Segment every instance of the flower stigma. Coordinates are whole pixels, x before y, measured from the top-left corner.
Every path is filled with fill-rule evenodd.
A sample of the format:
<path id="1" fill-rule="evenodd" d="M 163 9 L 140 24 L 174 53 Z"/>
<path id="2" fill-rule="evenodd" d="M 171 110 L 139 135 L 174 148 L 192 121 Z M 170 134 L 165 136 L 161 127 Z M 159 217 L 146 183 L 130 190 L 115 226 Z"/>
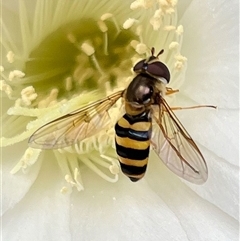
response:
<path id="1" fill-rule="evenodd" d="M 21 45 L 14 43 L 11 37 L 11 30 L 3 23 L 6 38 L 3 38 L 2 43 L 6 52 L 5 62 L 1 68 L 1 81 L 2 101 L 8 101 L 9 107 L 3 115 L 3 136 L 0 141 L 2 146 L 8 146 L 27 141 L 34 131 L 45 124 L 55 119 L 79 108 L 93 101 L 97 100 L 126 87 L 134 76 L 132 68 L 136 62 L 150 55 L 152 47 L 165 50 L 164 54 L 159 57 L 167 65 L 171 73 L 171 88 L 179 88 L 184 78 L 187 60 L 181 53 L 183 26 L 177 26 L 177 0 L 146 1 L 138 0 L 127 6 L 126 3 L 116 1 L 112 7 L 110 2 L 103 6 L 95 1 L 72 1 L 67 3 L 63 0 L 56 1 L 59 7 L 54 9 L 53 4 L 47 1 L 37 0 L 33 17 L 27 14 L 27 3 L 20 1 L 19 8 L 19 18 L 21 33 Z M 123 112 L 123 107 L 121 99 L 108 111 L 111 120 L 105 128 L 99 127 L 95 134 L 68 147 L 51 150 L 61 170 L 66 185 L 62 187 L 61 193 L 69 193 L 74 187 L 79 191 L 84 189 L 81 173 L 82 166 L 84 165 L 109 182 L 117 182 L 120 169 L 115 151 L 114 132 L 113 127 Z M 21 170 L 25 172 L 39 160 L 47 160 L 48 152 L 43 150 L 27 147 L 25 152 L 11 172 L 13 174 Z"/>

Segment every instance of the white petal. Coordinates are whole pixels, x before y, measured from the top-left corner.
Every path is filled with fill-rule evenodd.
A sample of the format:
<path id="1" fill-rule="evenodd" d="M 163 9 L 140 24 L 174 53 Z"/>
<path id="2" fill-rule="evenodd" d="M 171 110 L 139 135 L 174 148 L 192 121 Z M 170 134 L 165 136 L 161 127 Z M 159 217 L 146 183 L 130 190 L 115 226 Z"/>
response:
<path id="1" fill-rule="evenodd" d="M 9 173 L 12 169 L 17 163 L 22 155 L 24 154 L 24 150 L 26 147 L 26 143 L 20 143 L 13 147 L 11 146 L 3 149 L 2 158 L 3 161 L 2 166 L 2 174 L 3 172 L 2 181 L 3 181 L 2 186 L 3 190 L 2 191 L 3 195 L 2 202 L 2 211 L 3 213 L 14 207 L 29 191 L 31 188 L 38 175 L 41 167 L 41 160 L 33 165 L 30 172 L 24 174 L 20 172 L 14 175 Z"/>
<path id="2" fill-rule="evenodd" d="M 217 240 L 221 241 L 232 240 L 238 240 L 238 222 L 223 211 L 218 208 L 214 205 L 203 199 L 185 185 L 158 160 L 153 157 L 149 166 L 147 176 L 146 178 L 149 184 L 159 197 L 163 200 L 179 219 L 184 230 L 185 230 L 189 240 L 196 240 L 196 236 L 198 241 L 210 240 L 212 241 Z M 205 186 L 200 186 L 199 189 L 205 190 Z"/>
<path id="3" fill-rule="evenodd" d="M 63 184 L 63 180 L 62 176 L 58 170 L 56 170 L 56 163 L 52 159 L 45 162 L 38 177 L 27 194 L 22 199 L 14 208 L 7 211 L 3 216 L 3 240 L 13 241 L 18 240 L 44 240 L 48 241 L 53 240 L 58 240 L 65 241 L 70 240 L 71 234 L 69 230 L 70 218 L 69 214 L 71 206 L 69 201 L 69 197 L 60 193 L 60 189 Z M 17 192 L 17 189 L 13 190 Z"/>
<path id="4" fill-rule="evenodd" d="M 137 183 L 133 183 L 126 177 L 122 175 L 119 182 L 113 185 L 104 181 L 95 175 L 83 169 L 83 178 L 85 181 L 85 191 L 81 193 L 73 193 L 71 201 L 72 205 L 71 214 L 71 221 L 70 226 L 74 228 L 71 229 L 73 240 L 144 240 L 164 240 L 168 241 L 175 240 L 183 241 L 188 240 L 185 232 L 182 228 L 179 220 L 163 201 L 156 195 L 155 191 L 150 190 L 149 187 L 144 180 Z"/>
<path id="5" fill-rule="evenodd" d="M 186 75 L 186 80 L 182 88 L 186 94 L 187 94 L 198 103 L 209 103 L 217 105 L 220 108 L 227 108 L 232 109 L 237 108 L 239 104 L 237 100 L 239 91 L 238 88 L 238 68 L 238 40 L 237 36 L 238 28 L 238 1 L 226 1 L 222 0 L 217 2 L 212 0 L 210 1 L 193 1 L 185 13 L 181 21 L 185 30 L 182 51 L 188 58 L 188 69 Z"/>
<path id="6" fill-rule="evenodd" d="M 190 187 L 203 197 L 234 218 L 238 220 L 239 168 L 238 125 L 239 120 L 238 97 L 238 43 L 236 35 L 237 27 L 237 1 L 217 1 L 193 1 L 183 16 L 182 22 L 185 28 L 183 47 L 183 53 L 188 57 L 188 67 L 185 81 L 180 90 L 181 94 L 176 98 L 179 102 L 174 104 L 180 106 L 203 104 L 210 104 L 218 106 L 218 110 L 210 109 L 199 109 L 176 112 L 180 119 L 191 135 L 196 141 L 203 152 L 209 167 L 209 180 L 203 187 Z"/>

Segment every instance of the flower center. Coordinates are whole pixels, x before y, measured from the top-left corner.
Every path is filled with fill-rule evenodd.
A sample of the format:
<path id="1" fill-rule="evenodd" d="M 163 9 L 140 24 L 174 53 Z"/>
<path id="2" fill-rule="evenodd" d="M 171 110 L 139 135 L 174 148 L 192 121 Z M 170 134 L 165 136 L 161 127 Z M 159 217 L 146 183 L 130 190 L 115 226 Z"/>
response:
<path id="1" fill-rule="evenodd" d="M 132 66 L 131 57 L 134 53 L 134 49 L 130 45 L 131 40 L 138 38 L 131 30 L 119 30 L 119 26 L 111 18 L 105 20 L 83 19 L 69 23 L 61 27 L 48 36 L 31 52 L 24 71 L 26 77 L 33 76 L 26 80 L 24 84 L 32 84 L 39 96 L 37 101 L 39 101 L 40 96 L 52 89 L 58 88 L 58 98 L 69 98 L 74 94 L 78 94 L 86 90 L 93 90 L 97 89 L 101 91 L 104 89 L 107 80 L 112 87 L 115 86 L 120 74 L 121 77 L 126 77 L 130 75 Z"/>

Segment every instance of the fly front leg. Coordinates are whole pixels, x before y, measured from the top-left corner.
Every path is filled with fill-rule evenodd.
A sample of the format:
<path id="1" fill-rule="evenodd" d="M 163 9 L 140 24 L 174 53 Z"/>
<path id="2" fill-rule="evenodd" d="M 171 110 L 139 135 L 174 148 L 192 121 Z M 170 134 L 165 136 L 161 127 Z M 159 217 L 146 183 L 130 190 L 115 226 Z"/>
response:
<path id="1" fill-rule="evenodd" d="M 165 95 L 169 95 L 179 92 L 179 90 L 177 89 L 175 90 L 169 87 L 166 87 L 166 90 Z"/>

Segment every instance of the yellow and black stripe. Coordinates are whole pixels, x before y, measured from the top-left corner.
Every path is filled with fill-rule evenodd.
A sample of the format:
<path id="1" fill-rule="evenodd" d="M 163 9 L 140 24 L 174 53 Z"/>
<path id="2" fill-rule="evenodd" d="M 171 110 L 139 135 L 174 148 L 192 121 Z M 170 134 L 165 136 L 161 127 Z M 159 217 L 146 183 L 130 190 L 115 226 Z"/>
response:
<path id="1" fill-rule="evenodd" d="M 131 116 L 126 114 L 119 120 L 115 126 L 116 136 L 115 141 L 116 145 L 116 149 L 122 171 L 125 175 L 129 177 L 131 181 L 137 181 L 143 177 L 145 173 L 147 166 L 149 154 L 150 143 L 152 127 L 152 121 L 148 111 L 140 115 L 136 116 Z"/>

